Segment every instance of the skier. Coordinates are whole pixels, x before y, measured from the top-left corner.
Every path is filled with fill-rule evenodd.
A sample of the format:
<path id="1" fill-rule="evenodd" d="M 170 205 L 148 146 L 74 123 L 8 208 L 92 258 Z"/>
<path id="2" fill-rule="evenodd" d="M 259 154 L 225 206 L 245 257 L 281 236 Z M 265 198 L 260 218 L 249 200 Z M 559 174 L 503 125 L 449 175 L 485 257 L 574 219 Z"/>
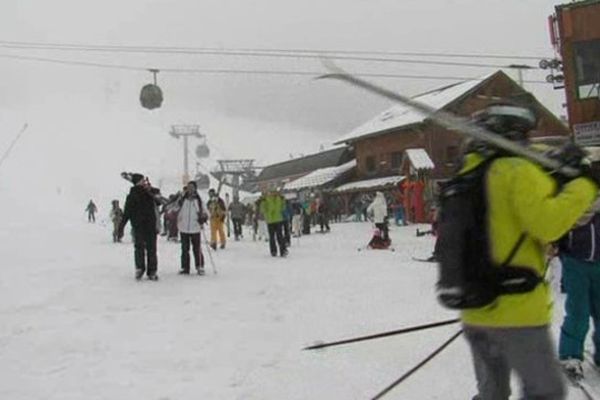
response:
<path id="1" fill-rule="evenodd" d="M 160 229 L 157 213 L 155 196 L 157 195 L 157 189 L 153 189 L 143 175 L 135 173 L 131 175 L 131 181 L 134 185 L 131 189 L 127 197 L 125 204 L 123 217 L 119 225 L 119 238 L 123 238 L 125 225 L 130 221 L 134 231 L 135 263 L 136 270 L 135 275 L 135 279 L 140 280 L 146 272 L 149 280 L 158 280 L 157 269 L 157 235 Z"/>
<path id="2" fill-rule="evenodd" d="M 367 208 L 367 214 L 372 215 L 373 217 L 373 221 L 377 229 L 381 232 L 381 236 L 382 240 L 387 241 L 389 240 L 387 221 L 388 216 L 387 209 L 387 203 L 384 195 L 382 192 L 378 191 L 373 201 Z"/>
<path id="3" fill-rule="evenodd" d="M 329 212 L 328 207 L 322 195 L 316 199 L 316 206 L 317 220 L 320 227 L 320 232 L 322 233 L 326 232 L 330 232 L 329 219 Z"/>
<path id="4" fill-rule="evenodd" d="M 291 247 L 291 224 L 293 216 L 293 210 L 290 201 L 284 200 L 285 202 L 283 214 L 283 221 L 282 225 L 284 234 L 284 240 L 286 244 L 286 248 Z"/>
<path id="5" fill-rule="evenodd" d="M 279 246 L 279 253 L 281 257 L 287 256 L 288 252 L 284 238 L 283 227 L 285 200 L 281 194 L 277 190 L 273 185 L 260 204 L 260 208 L 268 227 L 269 243 L 271 255 L 276 258 L 277 254 L 277 246 Z"/>
<path id="6" fill-rule="evenodd" d="M 292 206 L 293 213 L 292 222 L 292 229 L 291 229 L 293 236 L 299 238 L 302 234 L 302 225 L 303 213 L 303 209 L 301 203 L 295 202 Z"/>
<path id="7" fill-rule="evenodd" d="M 178 217 L 180 209 L 180 202 L 183 196 L 187 190 L 187 185 L 180 193 L 173 195 L 169 196 L 169 203 L 164 205 L 163 210 L 164 215 L 167 240 L 170 241 L 177 241 L 179 236 L 178 223 Z"/>
<path id="8" fill-rule="evenodd" d="M 110 219 L 113 224 L 113 233 L 112 231 L 113 242 L 121 242 L 121 237 L 119 237 L 119 226 L 123 217 L 123 210 L 120 208 L 118 200 L 112 200 L 112 207 L 109 216 Z"/>
<path id="9" fill-rule="evenodd" d="M 220 248 L 225 249 L 226 239 L 224 229 L 224 224 L 226 216 L 227 210 L 226 206 L 222 198 L 219 197 L 215 189 L 209 189 L 209 200 L 207 203 L 207 208 L 210 214 L 211 246 L 215 251 L 217 248 L 217 235 L 220 242 Z"/>
<path id="10" fill-rule="evenodd" d="M 244 221 L 245 215 L 246 210 L 244 204 L 242 204 L 237 196 L 235 196 L 232 203 L 229 206 L 229 210 L 231 218 L 233 225 L 234 237 L 237 242 L 242 236 L 242 226 Z"/>
<path id="11" fill-rule="evenodd" d="M 95 223 L 95 214 L 97 211 L 97 207 L 91 198 L 85 210 L 88 214 L 88 222 L 91 223 Z"/>
<path id="12" fill-rule="evenodd" d="M 595 213 L 590 221 L 585 221 L 576 228 L 568 233 L 559 243 L 559 253 L 562 266 L 562 276 L 561 283 L 566 295 L 565 307 L 566 313 L 561 329 L 559 343 L 559 356 L 561 364 L 567 375 L 575 379 L 583 379 L 583 370 L 582 366 L 584 343 L 589 326 L 590 315 L 593 320 L 596 332 L 592 337 L 595 350 L 594 363 L 600 366 L 600 214 Z"/>
<path id="13" fill-rule="evenodd" d="M 202 225 L 206 222 L 207 217 L 204 211 L 202 201 L 197 191 L 197 185 L 195 181 L 190 181 L 186 187 L 186 189 L 179 201 L 179 211 L 177 217 L 177 225 L 181 238 L 181 265 L 180 274 L 190 274 L 190 258 L 189 251 L 191 246 L 194 257 L 196 271 L 200 275 L 204 275 L 204 260 L 200 245 Z"/>
<path id="14" fill-rule="evenodd" d="M 479 394 L 473 399 L 486 400 L 490 399 L 507 400 L 510 395 L 510 375 L 513 370 L 522 382 L 525 399 L 564 400 L 565 393 L 549 330 L 551 319 L 551 298 L 547 283 L 539 283 L 545 272 L 545 246 L 565 234 L 589 208 L 597 194 L 597 183 L 588 178 L 564 179 L 562 186 L 547 172 L 537 165 L 523 158 L 506 154 L 488 145 L 476 143 L 466 158 L 459 175 L 464 175 L 482 165 L 488 167 L 483 179 L 485 211 L 483 218 L 484 232 L 489 232 L 485 242 L 491 268 L 535 272 L 536 284 L 524 291 L 510 294 L 501 292 L 490 304 L 481 307 L 463 308 L 461 317 L 465 336 L 472 352 Z M 537 126 L 537 119 L 533 111 L 526 107 L 507 104 L 494 104 L 474 115 L 474 121 L 487 130 L 523 145 L 527 145 L 527 133 Z M 442 268 L 445 261 L 460 260 L 460 252 L 468 253 L 479 244 L 476 238 L 465 238 L 462 231 L 453 230 L 454 225 L 446 223 L 445 218 L 452 218 L 443 211 L 440 220 L 439 252 Z M 448 271 L 448 275 L 442 275 L 438 284 L 438 298 L 446 305 L 467 301 L 473 292 L 469 286 L 459 284 L 461 278 L 455 277 Z M 566 150 L 561 156 L 562 160 L 573 159 Z M 456 248 L 456 238 L 461 238 L 463 248 Z"/>

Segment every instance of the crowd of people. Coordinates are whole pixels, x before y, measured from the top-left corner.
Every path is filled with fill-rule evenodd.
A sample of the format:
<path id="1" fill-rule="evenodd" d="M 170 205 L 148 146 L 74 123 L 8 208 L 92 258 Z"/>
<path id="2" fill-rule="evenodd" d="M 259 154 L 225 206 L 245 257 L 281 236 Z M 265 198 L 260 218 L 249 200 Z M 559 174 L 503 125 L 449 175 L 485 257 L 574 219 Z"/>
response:
<path id="1" fill-rule="evenodd" d="M 134 245 L 135 277 L 141 280 L 145 275 L 152 280 L 157 279 L 157 235 L 165 236 L 168 241 L 181 242 L 180 274 L 190 274 L 190 250 L 193 254 L 194 266 L 198 274 L 204 275 L 204 255 L 201 248 L 201 236 L 204 232 L 204 226 L 208 224 L 209 232 L 205 240 L 213 251 L 225 249 L 228 237 L 232 234 L 236 242 L 244 237 L 244 227 L 250 232 L 253 241 L 267 241 L 271 256 L 287 257 L 293 239 L 313 233 L 327 233 L 331 231 L 330 222 L 342 222 L 341 207 L 338 200 L 329 200 L 325 194 L 311 195 L 302 200 L 285 198 L 276 186 L 271 185 L 258 199 L 244 203 L 236 196 L 231 202 L 222 199 L 215 189 L 209 189 L 206 203 L 201 199 L 195 182 L 191 181 L 178 193 L 164 198 L 158 189 L 152 187 L 148 179 L 140 174 L 130 174 L 129 179 L 133 185 L 122 209 L 118 200 L 113 199 L 109 216 L 112 227 L 112 241 L 122 242 L 125 226 L 130 222 L 132 241 Z M 366 207 L 367 220 L 375 224 L 375 232 L 368 246 L 372 248 L 388 248 L 391 242 L 388 232 L 388 215 L 392 207 L 382 192 L 378 192 Z M 85 210 L 92 215 L 98 211 L 92 200 Z"/>

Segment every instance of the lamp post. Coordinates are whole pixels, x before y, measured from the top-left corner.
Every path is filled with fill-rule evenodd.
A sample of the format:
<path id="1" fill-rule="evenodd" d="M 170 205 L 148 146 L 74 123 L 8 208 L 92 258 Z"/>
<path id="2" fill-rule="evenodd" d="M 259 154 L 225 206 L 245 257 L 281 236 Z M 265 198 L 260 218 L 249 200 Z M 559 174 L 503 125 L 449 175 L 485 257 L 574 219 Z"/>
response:
<path id="1" fill-rule="evenodd" d="M 188 138 L 191 137 L 202 138 L 205 136 L 200 133 L 200 129 L 199 125 L 172 125 L 169 134 L 173 137 L 178 139 L 183 138 L 183 184 L 189 183 L 189 170 L 188 153 L 189 155 Z"/>

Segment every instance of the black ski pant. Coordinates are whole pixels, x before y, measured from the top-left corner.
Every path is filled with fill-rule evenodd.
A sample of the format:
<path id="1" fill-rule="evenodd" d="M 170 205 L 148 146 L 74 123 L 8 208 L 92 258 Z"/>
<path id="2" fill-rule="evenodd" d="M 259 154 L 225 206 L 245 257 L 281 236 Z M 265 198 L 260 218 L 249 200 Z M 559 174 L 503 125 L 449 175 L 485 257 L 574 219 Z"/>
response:
<path id="1" fill-rule="evenodd" d="M 284 238 L 285 242 L 288 247 L 291 245 L 291 238 L 290 225 L 290 221 L 286 219 L 282 222 L 284 234 Z"/>
<path id="2" fill-rule="evenodd" d="M 271 255 L 277 255 L 277 244 L 279 247 L 280 256 L 286 252 L 286 248 L 283 231 L 283 222 L 272 223 L 268 224 L 269 242 Z"/>
<path id="3" fill-rule="evenodd" d="M 149 275 L 155 275 L 157 271 L 157 234 L 155 231 L 147 232 L 137 229 L 139 230 L 135 230 L 134 240 L 135 256 L 135 263 L 136 269 L 140 269 Z"/>
<path id="4" fill-rule="evenodd" d="M 383 240 L 388 240 L 389 236 L 388 231 L 388 227 L 387 223 L 383 222 L 385 223 L 376 223 L 375 226 L 382 232 L 382 236 Z"/>
<path id="5" fill-rule="evenodd" d="M 305 214 L 303 217 L 302 233 L 306 235 L 306 234 L 310 234 L 311 226 L 311 221 L 310 216 L 309 216 Z"/>
<path id="6" fill-rule="evenodd" d="M 318 218 L 321 232 L 326 231 L 330 231 L 329 223 L 328 220 L 328 216 L 324 214 L 320 214 Z"/>
<path id="7" fill-rule="evenodd" d="M 95 222 L 95 213 L 93 212 L 88 212 L 88 222 Z"/>
<path id="8" fill-rule="evenodd" d="M 201 238 L 199 233 L 192 234 L 184 233 L 180 233 L 181 241 L 181 268 L 183 271 L 190 272 L 190 258 L 189 251 L 191 246 L 196 268 L 197 269 L 204 266 L 204 261 L 200 246 Z"/>
<path id="9" fill-rule="evenodd" d="M 235 238 L 238 238 L 242 236 L 242 225 L 243 219 L 239 218 L 232 218 L 233 226 L 234 230 L 234 234 Z"/>

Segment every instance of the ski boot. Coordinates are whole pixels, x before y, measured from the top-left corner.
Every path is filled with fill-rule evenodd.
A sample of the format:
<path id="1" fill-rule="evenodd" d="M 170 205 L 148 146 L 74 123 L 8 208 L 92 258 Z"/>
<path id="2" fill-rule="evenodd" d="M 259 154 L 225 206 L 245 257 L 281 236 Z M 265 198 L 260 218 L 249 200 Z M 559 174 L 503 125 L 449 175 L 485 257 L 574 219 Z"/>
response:
<path id="1" fill-rule="evenodd" d="M 140 280 L 141 280 L 144 274 L 144 270 L 142 269 L 136 269 L 135 274 L 135 279 L 139 281 Z"/>
<path id="2" fill-rule="evenodd" d="M 559 360 L 564 373 L 570 379 L 576 381 L 582 380 L 584 377 L 582 364 L 581 360 L 573 358 L 563 360 Z"/>

